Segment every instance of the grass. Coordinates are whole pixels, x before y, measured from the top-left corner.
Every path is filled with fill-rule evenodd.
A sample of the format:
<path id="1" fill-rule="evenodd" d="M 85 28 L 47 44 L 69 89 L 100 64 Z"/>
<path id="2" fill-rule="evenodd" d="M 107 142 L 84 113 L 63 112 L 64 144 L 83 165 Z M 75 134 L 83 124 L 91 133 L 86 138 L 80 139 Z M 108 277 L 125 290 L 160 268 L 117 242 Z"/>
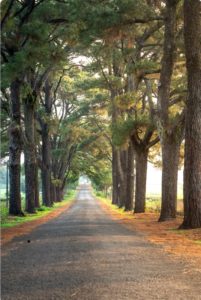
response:
<path id="1" fill-rule="evenodd" d="M 30 214 L 26 213 L 25 216 L 20 217 L 18 216 L 9 216 L 8 212 L 8 208 L 4 206 L 3 208 L 1 203 L 1 228 L 6 228 L 13 227 L 17 225 L 28 221 L 32 221 L 47 215 L 54 210 L 67 204 L 67 203 L 71 203 L 74 199 L 75 195 L 75 191 L 73 190 L 69 190 L 66 195 L 64 200 L 61 202 L 54 203 L 53 207 L 49 207 L 41 206 L 41 207 L 37 209 L 35 214 Z"/>
<path id="2" fill-rule="evenodd" d="M 118 211 L 119 213 L 123 213 L 124 212 L 124 208 L 120 208 L 117 206 L 111 203 L 111 200 L 101 196 L 98 196 L 98 200 L 99 199 L 106 204 L 110 206 L 110 208 L 112 208 L 114 210 Z"/>
<path id="3" fill-rule="evenodd" d="M 149 212 L 160 213 L 161 205 L 161 196 L 158 194 L 148 194 L 146 198 L 146 212 Z M 115 205 L 111 204 L 111 199 L 109 199 L 105 198 L 105 194 L 99 191 L 95 191 L 95 196 L 99 198 L 100 200 L 104 202 L 112 208 L 112 209 L 117 211 L 121 213 L 125 213 L 124 208 L 119 208 Z M 178 197 L 179 198 L 177 202 L 177 211 L 179 215 L 183 213 L 183 202 L 182 198 Z"/>
<path id="4" fill-rule="evenodd" d="M 104 203 L 108 206 L 114 211 L 118 212 L 118 214 L 126 216 L 128 218 L 133 218 L 133 212 L 131 211 L 125 211 L 124 207 L 120 208 L 117 206 L 111 203 L 111 199 L 105 198 L 103 195 L 99 196 L 101 194 L 98 192 L 94 194 L 96 195 L 95 196 Z"/>
<path id="5" fill-rule="evenodd" d="M 146 200 L 146 211 L 149 212 L 160 212 L 161 206 L 161 201 L 159 197 L 148 197 Z"/>
<path id="6" fill-rule="evenodd" d="M 157 194 L 148 194 L 146 198 L 146 212 L 155 212 L 159 213 L 161 209 L 161 196 Z M 177 206 L 177 212 L 180 216 L 183 212 L 183 200 L 181 194 L 178 195 Z"/>

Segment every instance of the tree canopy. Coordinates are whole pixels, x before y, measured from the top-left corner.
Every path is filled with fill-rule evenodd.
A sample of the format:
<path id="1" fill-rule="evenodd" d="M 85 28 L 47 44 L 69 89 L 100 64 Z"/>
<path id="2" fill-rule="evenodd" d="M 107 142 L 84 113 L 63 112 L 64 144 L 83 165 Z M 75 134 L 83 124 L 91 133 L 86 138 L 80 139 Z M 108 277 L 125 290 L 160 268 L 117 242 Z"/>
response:
<path id="1" fill-rule="evenodd" d="M 20 187 L 21 154 L 24 154 L 26 193 L 26 210 L 32 214 L 41 203 L 39 196 L 39 172 L 41 175 L 43 204 L 49 206 L 63 198 L 66 187 L 76 182 L 81 174 L 87 175 L 98 190 L 112 191 L 112 203 L 129 210 L 134 209 L 135 213 L 144 213 L 146 206 L 146 183 L 148 159 L 162 167 L 162 205 L 159 221 L 165 221 L 176 217 L 177 185 L 177 175 L 179 164 L 185 164 L 184 195 L 185 211 L 184 226 L 189 227 L 201 227 L 200 193 L 187 170 L 196 177 L 196 182 L 200 187 L 200 138 L 201 134 L 200 117 L 196 112 L 200 107 L 200 18 L 199 13 L 200 1 L 195 0 L 191 7 L 190 1 L 168 0 L 161 1 L 153 0 L 134 1 L 106 0 L 101 1 L 95 0 L 56 0 L 6 1 L 1 1 L 2 17 L 1 21 L 2 35 L 1 47 L 2 67 L 1 99 L 2 141 L 1 154 L 2 160 L 9 158 L 10 180 L 10 214 L 22 215 Z M 187 13 L 190 7 L 196 21 L 196 29 Z M 197 190 L 191 200 L 190 189 Z M 183 155 L 183 146 L 184 136 L 186 147 Z M 195 161 L 192 170 L 188 165 Z M 189 44 L 192 39 L 194 51 Z M 193 200 L 194 205 L 188 205 Z"/>

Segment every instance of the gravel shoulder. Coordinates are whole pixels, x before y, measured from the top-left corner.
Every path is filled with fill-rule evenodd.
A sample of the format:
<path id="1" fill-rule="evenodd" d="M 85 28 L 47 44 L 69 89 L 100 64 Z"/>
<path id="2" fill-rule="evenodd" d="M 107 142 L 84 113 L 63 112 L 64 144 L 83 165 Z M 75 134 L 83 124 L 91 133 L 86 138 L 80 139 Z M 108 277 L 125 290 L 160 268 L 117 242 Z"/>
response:
<path id="1" fill-rule="evenodd" d="M 57 217 L 16 238 L 2 246 L 2 300 L 17 299 L 43 300 L 64 299 L 92 300 L 113 299 L 117 300 L 128 299 L 201 299 L 201 270 L 192 266 L 185 260 L 173 256 L 164 251 L 162 246 L 149 242 L 145 236 L 137 231 L 131 230 L 111 218 L 100 206 L 88 189 L 81 189 L 77 197 L 77 201 L 68 209 L 64 211 Z"/>

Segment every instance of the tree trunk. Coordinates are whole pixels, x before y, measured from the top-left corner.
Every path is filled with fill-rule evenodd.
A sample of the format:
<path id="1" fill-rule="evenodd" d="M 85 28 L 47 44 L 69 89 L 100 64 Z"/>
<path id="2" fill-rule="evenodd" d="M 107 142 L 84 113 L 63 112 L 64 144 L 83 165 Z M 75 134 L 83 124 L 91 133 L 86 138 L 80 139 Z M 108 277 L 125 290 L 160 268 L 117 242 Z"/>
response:
<path id="1" fill-rule="evenodd" d="M 113 204 L 117 205 L 118 203 L 118 182 L 117 165 L 117 151 L 113 145 L 112 150 L 112 204 Z"/>
<path id="2" fill-rule="evenodd" d="M 56 202 L 61 202 L 62 200 L 62 191 L 60 187 L 56 187 Z"/>
<path id="3" fill-rule="evenodd" d="M 172 135 L 165 135 L 162 145 L 162 196 L 161 211 L 159 221 L 164 221 L 176 218 L 177 196 L 177 183 L 178 171 L 179 157 L 180 145 L 180 141 L 177 140 L 177 136 L 173 132 Z"/>
<path id="4" fill-rule="evenodd" d="M 36 177 L 36 173 L 37 161 L 36 157 L 35 140 L 35 122 L 34 118 L 35 106 L 35 102 L 36 100 L 34 95 L 27 95 L 27 97 L 24 101 L 24 114 L 25 136 L 24 150 L 25 158 L 25 180 L 26 188 L 25 186 L 26 200 L 26 211 L 30 213 L 34 213 L 35 211 L 35 195 Z"/>
<path id="5" fill-rule="evenodd" d="M 116 148 L 114 144 L 112 144 L 112 204 L 118 205 L 120 201 L 119 202 L 120 192 L 120 181 L 119 162 L 120 158 L 119 157 L 119 150 L 117 149 Z M 115 98 L 118 94 L 117 90 L 116 90 L 112 88 L 111 90 L 111 94 L 112 114 L 112 126 L 116 124 L 118 114 L 117 109 L 115 102 Z M 115 68 L 113 65 L 113 69 Z M 112 74 L 113 73 L 109 74 L 112 75 Z"/>
<path id="6" fill-rule="evenodd" d="M 118 200 L 118 204 L 119 208 L 125 206 L 127 186 L 127 178 L 126 174 L 127 164 L 127 151 L 125 150 L 119 150 L 118 153 L 117 157 L 118 173 L 118 181 L 119 179 L 118 188 L 118 193 L 119 195 Z"/>
<path id="7" fill-rule="evenodd" d="M 20 163 L 21 151 L 22 147 L 21 128 L 20 129 L 21 124 L 20 97 L 20 83 L 17 79 L 11 83 L 11 123 L 9 133 L 9 162 L 10 186 L 9 209 L 9 214 L 16 215 L 22 215 L 21 205 L 20 182 L 20 174 L 21 170 Z"/>
<path id="8" fill-rule="evenodd" d="M 167 128 L 169 125 L 169 110 L 168 112 L 169 106 L 170 94 L 171 80 L 173 71 L 175 56 L 175 43 L 176 21 L 176 9 L 178 0 L 166 0 L 166 4 L 165 27 L 164 41 L 163 50 L 163 58 L 162 56 L 160 79 L 158 86 L 158 106 L 160 114 L 160 123 L 163 128 Z"/>
<path id="9" fill-rule="evenodd" d="M 125 210 L 128 211 L 133 209 L 133 205 L 134 189 L 134 151 L 131 141 L 128 148 L 127 166 L 127 186 L 125 204 Z"/>
<path id="10" fill-rule="evenodd" d="M 39 186 L 38 175 L 38 167 L 36 164 L 35 177 L 35 207 L 38 208 L 40 207 L 39 190 Z"/>
<path id="11" fill-rule="evenodd" d="M 60 197 L 61 201 L 65 200 L 64 199 L 64 195 L 65 191 L 64 188 L 61 188 L 60 193 L 61 196 Z"/>
<path id="12" fill-rule="evenodd" d="M 163 164 L 162 173 L 162 207 L 160 216 L 159 221 L 164 221 L 173 218 L 175 218 L 176 214 L 177 170 L 178 170 L 178 153 L 180 144 L 175 140 L 177 139 L 176 134 L 177 129 L 175 124 L 175 129 L 173 122 L 169 116 L 170 92 L 171 84 L 171 80 L 173 71 L 175 56 L 175 44 L 176 22 L 176 11 L 178 0 L 166 0 L 166 5 L 165 28 L 163 52 L 162 64 L 161 69 L 160 80 L 158 86 L 158 107 L 160 116 L 158 124 L 158 130 L 160 138 L 162 149 L 162 166 Z"/>
<path id="13" fill-rule="evenodd" d="M 141 151 L 136 151 L 136 178 L 135 197 L 135 205 L 134 212 L 137 213 L 144 213 L 145 211 L 146 188 L 147 168 L 148 150 L 142 150 L 141 148 Z"/>
<path id="14" fill-rule="evenodd" d="M 41 121 L 42 141 L 42 159 L 43 163 L 42 174 L 42 187 L 43 195 L 42 193 L 43 200 L 43 204 L 50 207 L 52 204 L 50 191 L 51 189 L 51 148 L 49 132 L 49 126 L 47 122 L 43 121 Z M 46 116 L 50 117 L 52 109 L 52 102 L 51 89 L 52 87 L 48 79 L 45 82 L 45 105 L 44 103 Z"/>
<path id="15" fill-rule="evenodd" d="M 42 159 L 43 163 L 42 172 L 42 193 L 43 205 L 50 207 L 52 205 L 51 200 L 50 194 L 51 184 L 51 154 L 49 137 L 47 125 L 48 124 L 44 124 L 42 127 Z"/>
<path id="16" fill-rule="evenodd" d="M 54 202 L 56 202 L 56 189 L 54 184 L 52 182 L 51 185 L 51 203 L 53 206 Z"/>
<path id="17" fill-rule="evenodd" d="M 184 0 L 184 31 L 187 67 L 188 81 L 188 97 L 186 107 L 185 141 L 185 152 L 184 175 L 184 220 L 181 228 L 201 228 L 201 48 L 200 44 L 201 38 L 201 19 L 200 14 L 201 4 L 199 0 L 192 0 L 194 1 Z"/>

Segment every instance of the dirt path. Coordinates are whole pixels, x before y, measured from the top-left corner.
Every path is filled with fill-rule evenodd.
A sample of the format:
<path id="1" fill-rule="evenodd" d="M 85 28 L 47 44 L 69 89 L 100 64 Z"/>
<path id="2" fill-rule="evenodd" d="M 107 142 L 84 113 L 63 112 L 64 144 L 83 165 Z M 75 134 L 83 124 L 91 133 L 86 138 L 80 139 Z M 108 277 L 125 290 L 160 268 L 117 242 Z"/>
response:
<path id="1" fill-rule="evenodd" d="M 132 231 L 111 219 L 93 198 L 88 190 L 81 190 L 75 203 L 69 210 L 64 212 L 56 218 L 41 225 L 25 235 L 17 237 L 2 247 L 2 300 L 11 299 L 51 300 L 56 299 L 96 300 L 146 299 L 201 299 L 201 270 L 164 252 L 161 246 L 152 244 L 142 235 L 137 232 Z"/>

